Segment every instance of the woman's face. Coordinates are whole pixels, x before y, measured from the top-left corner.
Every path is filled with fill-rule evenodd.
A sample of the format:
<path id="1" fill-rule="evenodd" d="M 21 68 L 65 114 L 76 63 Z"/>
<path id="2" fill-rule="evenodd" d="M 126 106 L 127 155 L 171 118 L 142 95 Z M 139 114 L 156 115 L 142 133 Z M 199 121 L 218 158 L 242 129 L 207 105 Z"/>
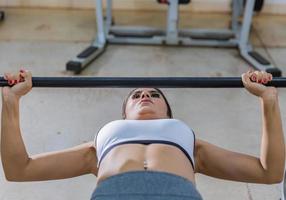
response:
<path id="1" fill-rule="evenodd" d="M 154 119 L 169 118 L 167 115 L 167 106 L 165 101 L 163 97 L 156 89 L 152 88 L 139 88 L 135 90 L 134 90 L 130 96 L 127 101 L 125 113 L 126 113 L 126 119 L 140 119 L 144 120 L 149 119 Z"/>

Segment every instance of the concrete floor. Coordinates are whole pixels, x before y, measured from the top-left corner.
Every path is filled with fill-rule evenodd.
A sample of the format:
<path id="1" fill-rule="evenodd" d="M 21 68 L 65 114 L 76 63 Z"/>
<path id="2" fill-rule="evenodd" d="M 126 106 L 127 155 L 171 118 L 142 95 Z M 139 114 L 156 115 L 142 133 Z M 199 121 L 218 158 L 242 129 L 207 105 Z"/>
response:
<path id="1" fill-rule="evenodd" d="M 6 11 L 7 19 L 0 24 L 0 72 L 15 71 L 22 67 L 29 69 L 36 76 L 70 76 L 64 71 L 66 62 L 77 54 L 89 44 L 95 33 L 94 11 L 40 10 L 10 9 Z M 21 128 L 26 147 L 30 155 L 67 148 L 92 140 L 99 129 L 106 123 L 120 118 L 121 104 L 129 89 L 43 89 L 36 88 L 21 100 Z M 164 89 L 172 107 L 175 117 L 182 120 L 193 128 L 199 138 L 228 149 L 259 156 L 261 128 L 261 115 L 260 104 L 257 98 L 252 96 L 242 89 Z M 86 70 L 82 75 L 93 76 L 239 76 L 250 67 L 239 57 L 238 52 L 234 49 L 202 48 L 186 48 L 113 45 L 108 47 L 107 51 Z M 25 183 L 15 183 L 6 181 L 1 167 L 0 172 L 0 200 L 59 200 L 68 199 L 72 200 L 89 199 L 95 185 L 96 177 L 89 175 L 65 180 Z M 281 193 L 279 185 L 271 185 L 249 184 L 216 179 L 197 174 L 197 187 L 205 200 L 279 200 Z M 254 20 L 254 27 L 251 38 L 259 52 L 265 55 L 286 73 L 286 27 L 286 16 L 256 16 Z M 208 27 L 210 23 L 215 27 L 227 26 L 230 18 L 226 15 L 187 14 L 183 13 L 181 26 L 187 26 L 188 22 L 197 27 Z M 131 13 L 115 12 L 121 24 L 133 24 L 137 22 L 156 26 L 164 24 L 164 13 Z M 286 89 L 279 89 L 282 117 L 285 130 L 286 104 Z"/>

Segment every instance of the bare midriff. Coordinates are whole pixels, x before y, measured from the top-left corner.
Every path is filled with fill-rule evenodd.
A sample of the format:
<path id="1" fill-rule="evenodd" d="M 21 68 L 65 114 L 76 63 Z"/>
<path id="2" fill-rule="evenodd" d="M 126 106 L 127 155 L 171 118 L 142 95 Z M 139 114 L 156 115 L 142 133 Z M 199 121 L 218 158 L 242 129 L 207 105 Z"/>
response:
<path id="1" fill-rule="evenodd" d="M 146 145 L 142 144 L 125 144 L 114 147 L 102 160 L 98 170 L 97 177 L 97 184 L 107 178 L 111 176 L 119 174 L 125 172 L 145 170 L 158 171 L 162 172 L 166 172 L 183 177 L 189 180 L 195 184 L 195 180 L 194 171 L 192 165 L 190 161 L 184 153 L 177 147 L 171 145 L 163 144 L 159 144 L 150 144 Z"/>

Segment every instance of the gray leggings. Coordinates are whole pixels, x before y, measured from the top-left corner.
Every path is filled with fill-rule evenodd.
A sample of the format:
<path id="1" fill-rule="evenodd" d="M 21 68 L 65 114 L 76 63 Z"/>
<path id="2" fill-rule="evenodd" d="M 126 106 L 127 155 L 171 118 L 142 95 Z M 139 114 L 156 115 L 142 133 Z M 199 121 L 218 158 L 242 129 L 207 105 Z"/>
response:
<path id="1" fill-rule="evenodd" d="M 202 200 L 202 198 L 192 182 L 180 176 L 175 175 L 170 173 L 154 171 L 132 171 L 123 173 L 109 177 L 98 184 L 92 195 L 91 200 L 157 200 Z"/>

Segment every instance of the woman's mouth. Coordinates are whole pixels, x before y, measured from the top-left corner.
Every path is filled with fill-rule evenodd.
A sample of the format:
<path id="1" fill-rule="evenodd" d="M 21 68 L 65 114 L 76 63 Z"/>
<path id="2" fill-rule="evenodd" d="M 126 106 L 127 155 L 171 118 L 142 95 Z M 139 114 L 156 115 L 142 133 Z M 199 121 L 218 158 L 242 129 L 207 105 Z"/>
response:
<path id="1" fill-rule="evenodd" d="M 140 104 L 149 103 L 153 103 L 151 100 L 145 99 L 146 100 L 142 100 L 138 103 Z"/>

